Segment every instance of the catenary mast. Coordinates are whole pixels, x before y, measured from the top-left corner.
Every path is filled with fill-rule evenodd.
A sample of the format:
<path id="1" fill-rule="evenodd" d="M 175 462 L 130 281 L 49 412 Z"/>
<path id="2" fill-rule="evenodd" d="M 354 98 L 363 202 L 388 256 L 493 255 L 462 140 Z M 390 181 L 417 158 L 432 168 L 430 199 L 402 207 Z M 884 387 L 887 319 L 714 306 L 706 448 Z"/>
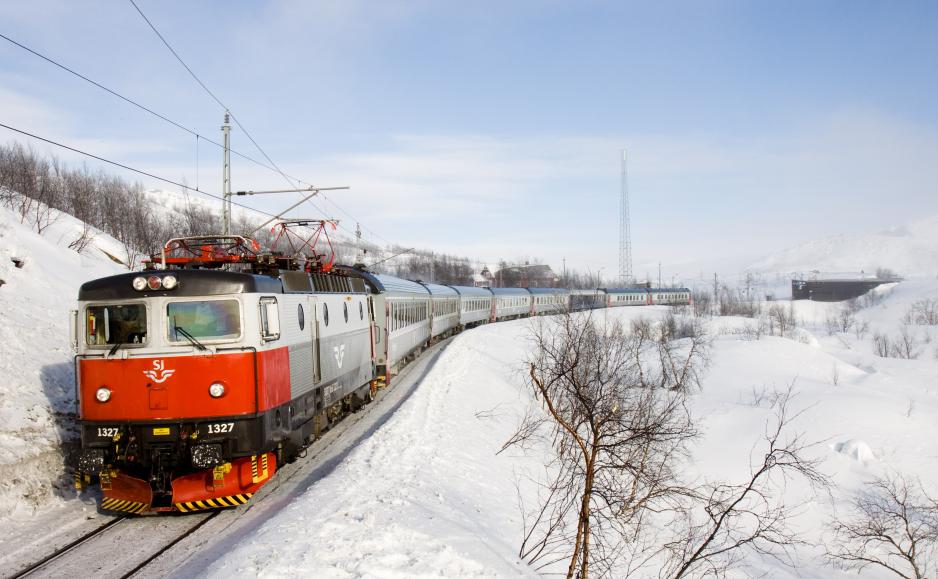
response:
<path id="1" fill-rule="evenodd" d="M 231 197 L 230 166 L 230 134 L 229 113 L 226 111 L 222 128 L 224 140 L 223 173 L 223 219 L 224 235 L 230 235 L 231 231 Z"/>

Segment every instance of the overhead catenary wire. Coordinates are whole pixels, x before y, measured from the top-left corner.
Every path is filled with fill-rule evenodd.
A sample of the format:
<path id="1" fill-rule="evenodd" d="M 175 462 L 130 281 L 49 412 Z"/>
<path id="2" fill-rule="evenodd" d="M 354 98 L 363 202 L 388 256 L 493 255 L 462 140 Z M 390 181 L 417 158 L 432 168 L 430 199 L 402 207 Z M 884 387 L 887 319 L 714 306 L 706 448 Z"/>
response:
<path id="1" fill-rule="evenodd" d="M 79 154 L 142 175 L 179 187 L 187 191 L 192 191 L 219 200 L 223 200 L 223 197 L 206 191 L 196 189 L 187 185 L 165 177 L 115 161 L 100 156 L 21 129 L 16 128 L 0 122 L 0 127 Z M 232 201 L 232 204 L 240 207 L 273 218 L 273 214 L 247 206 L 243 204 Z"/>
<path id="2" fill-rule="evenodd" d="M 61 63 L 1 33 L 0 37 L 14 45 L 87 82 L 141 110 L 174 126 L 196 137 L 197 141 L 203 140 L 219 148 L 224 148 L 224 145 L 177 122 L 143 104 L 112 89 Z M 229 148 L 231 152 L 240 157 L 259 166 L 278 173 L 277 169 L 235 149 Z"/>
<path id="3" fill-rule="evenodd" d="M 195 191 L 200 191 L 198 147 L 199 141 L 205 141 L 219 148 L 224 148 L 224 145 L 176 121 L 146 105 L 115 90 L 110 88 L 82 73 L 0 32 L 0 38 L 21 49 L 135 107 L 189 134 L 193 135 L 196 139 L 196 170 L 197 174 Z M 301 179 L 289 175 L 284 172 L 272 161 L 239 121 L 232 114 L 232 118 L 241 129 L 264 156 L 268 158 L 271 164 L 267 164 L 247 154 L 233 148 L 228 148 L 231 152 L 241 158 L 258 166 L 279 174 L 285 178 L 293 185 L 291 178 L 297 182 L 311 187 L 315 186 Z M 325 200 L 353 221 L 357 221 L 353 216 L 332 200 L 322 195 Z M 367 226 L 363 226 L 373 237 L 381 239 L 388 243 L 392 243 Z M 212 94 L 196 76 L 196 79 L 218 103 L 223 104 Z M 180 60 L 183 65 L 195 76 L 191 69 Z M 322 212 L 321 208 L 311 203 L 316 210 Z M 141 13 L 144 18 L 152 28 L 152 23 Z M 163 37 L 154 29 L 160 38 L 168 45 Z M 177 53 L 169 46 L 170 50 L 179 58 Z M 344 229 L 351 234 L 352 231 L 340 225 Z"/>
<path id="4" fill-rule="evenodd" d="M 11 131 L 46 143 L 123 169 L 142 175 L 182 188 L 185 193 L 191 191 L 221 201 L 224 197 L 206 191 L 193 188 L 185 184 L 126 164 L 111 160 L 42 136 L 0 122 L 0 127 Z M 236 202 L 231 200 L 232 205 L 272 218 L 264 224 L 266 225 L 283 216 L 277 215 Z M 255 232 L 262 228 L 256 228 Z M 300 204 L 302 201 L 290 209 Z"/>
<path id="5" fill-rule="evenodd" d="M 166 47 L 199 85 L 230 117 L 279 174 L 284 178 L 291 187 L 298 188 L 297 179 L 292 178 L 283 171 L 279 167 L 254 138 L 225 103 L 213 93 L 159 31 L 153 23 L 133 0 L 129 1 L 151 29 Z M 312 207 L 325 214 L 325 211 L 310 200 L 306 199 Z"/>
<path id="6" fill-rule="evenodd" d="M 179 123 L 143 104 L 114 90 L 63 64 L 1 33 L 0 37 L 12 44 L 96 87 L 167 123 L 196 137 L 196 187 L 194 188 L 141 171 L 73 149 L 74 151 L 156 179 L 182 187 L 184 191 L 192 191 L 216 198 L 220 197 L 201 190 L 199 179 L 199 154 L 198 147 L 199 141 L 203 140 L 219 148 L 225 148 L 222 144 Z M 256 165 L 279 174 L 292 186 L 296 186 L 293 181 L 311 187 L 315 186 L 301 179 L 288 175 L 276 165 L 232 112 L 232 119 L 271 164 L 269 165 L 251 156 L 232 148 L 228 149 L 234 154 Z M 206 92 L 221 106 L 226 108 L 224 104 L 197 76 L 159 32 L 134 1 L 130 0 L 134 7 L 160 39 Z M 320 197 L 354 222 L 362 223 L 324 193 L 319 193 Z M 372 237 L 379 239 L 390 245 L 395 244 L 363 223 L 362 228 L 370 233 Z M 273 214 L 252 208 L 242 204 L 233 202 L 234 205 L 269 216 Z M 323 209 L 308 199 L 306 201 L 318 211 L 325 213 Z M 356 233 L 341 224 L 337 226 L 351 235 Z M 50 141 L 52 144 L 67 147 Z"/>

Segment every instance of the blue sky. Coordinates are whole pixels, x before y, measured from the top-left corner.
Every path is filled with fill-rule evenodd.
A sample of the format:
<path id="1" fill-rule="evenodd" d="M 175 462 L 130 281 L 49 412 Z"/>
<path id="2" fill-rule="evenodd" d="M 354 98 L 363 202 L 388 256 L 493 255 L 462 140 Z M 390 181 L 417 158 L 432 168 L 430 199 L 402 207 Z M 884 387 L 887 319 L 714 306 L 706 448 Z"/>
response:
<path id="1" fill-rule="evenodd" d="M 938 212 L 938 5 L 933 2 L 366 2 L 139 2 L 140 6 L 206 84 L 225 102 L 276 162 L 289 173 L 320 185 L 350 185 L 352 189 L 329 196 L 366 227 L 366 238 L 446 251 L 487 261 L 532 257 L 611 275 L 617 273 L 619 149 L 629 149 L 634 262 L 639 275 L 657 260 L 674 267 L 742 255 L 756 256 L 828 234 L 875 231 Z M 74 2 L 37 1 L 0 4 L 0 32 L 216 140 L 223 113 L 167 51 L 126 0 Z M 220 151 L 146 115 L 0 39 L 0 121 L 216 193 L 220 191 Z M 234 158 L 234 189 L 280 188 L 286 184 L 278 175 Z M 232 136 L 235 149 L 261 156 L 237 129 Z M 350 217 L 327 203 L 324 210 L 353 229 Z M 275 211 L 285 200 L 257 200 L 257 207 Z"/>

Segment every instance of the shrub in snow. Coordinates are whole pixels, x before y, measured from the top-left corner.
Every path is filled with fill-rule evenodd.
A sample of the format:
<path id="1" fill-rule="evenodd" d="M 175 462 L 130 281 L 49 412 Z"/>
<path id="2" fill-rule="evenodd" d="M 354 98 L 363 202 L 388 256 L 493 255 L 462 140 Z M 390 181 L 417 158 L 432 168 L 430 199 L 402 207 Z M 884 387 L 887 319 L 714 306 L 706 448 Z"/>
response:
<path id="1" fill-rule="evenodd" d="M 938 299 L 929 298 L 916 301 L 910 306 L 903 319 L 904 323 L 918 325 L 938 325 Z"/>
<path id="2" fill-rule="evenodd" d="M 846 570 L 862 571 L 868 568 L 889 572 L 900 577 L 921 579 L 938 576 L 938 500 L 926 492 L 920 481 L 898 475 L 875 479 L 853 498 L 848 513 L 832 521 L 829 526 L 833 536 L 826 546 L 826 555 L 831 565 Z"/>
<path id="3" fill-rule="evenodd" d="M 889 357 L 901 359 L 917 359 L 921 355 L 922 341 L 908 326 L 902 325 L 896 337 L 891 338 L 885 334 L 875 332 L 873 336 L 873 349 L 875 354 L 880 357 Z M 925 343 L 931 340 L 926 336 Z"/>

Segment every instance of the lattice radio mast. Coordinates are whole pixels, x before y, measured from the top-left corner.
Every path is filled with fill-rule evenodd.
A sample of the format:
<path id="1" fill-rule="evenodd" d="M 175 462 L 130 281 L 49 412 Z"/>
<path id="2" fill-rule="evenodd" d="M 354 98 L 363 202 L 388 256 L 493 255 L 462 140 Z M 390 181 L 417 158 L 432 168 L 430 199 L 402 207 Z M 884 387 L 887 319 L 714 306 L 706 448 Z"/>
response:
<path id="1" fill-rule="evenodd" d="M 619 271 L 619 281 L 622 286 L 627 286 L 631 285 L 633 281 L 629 207 L 628 186 L 627 153 L 625 149 L 622 150 L 621 171 L 620 223 Z"/>

